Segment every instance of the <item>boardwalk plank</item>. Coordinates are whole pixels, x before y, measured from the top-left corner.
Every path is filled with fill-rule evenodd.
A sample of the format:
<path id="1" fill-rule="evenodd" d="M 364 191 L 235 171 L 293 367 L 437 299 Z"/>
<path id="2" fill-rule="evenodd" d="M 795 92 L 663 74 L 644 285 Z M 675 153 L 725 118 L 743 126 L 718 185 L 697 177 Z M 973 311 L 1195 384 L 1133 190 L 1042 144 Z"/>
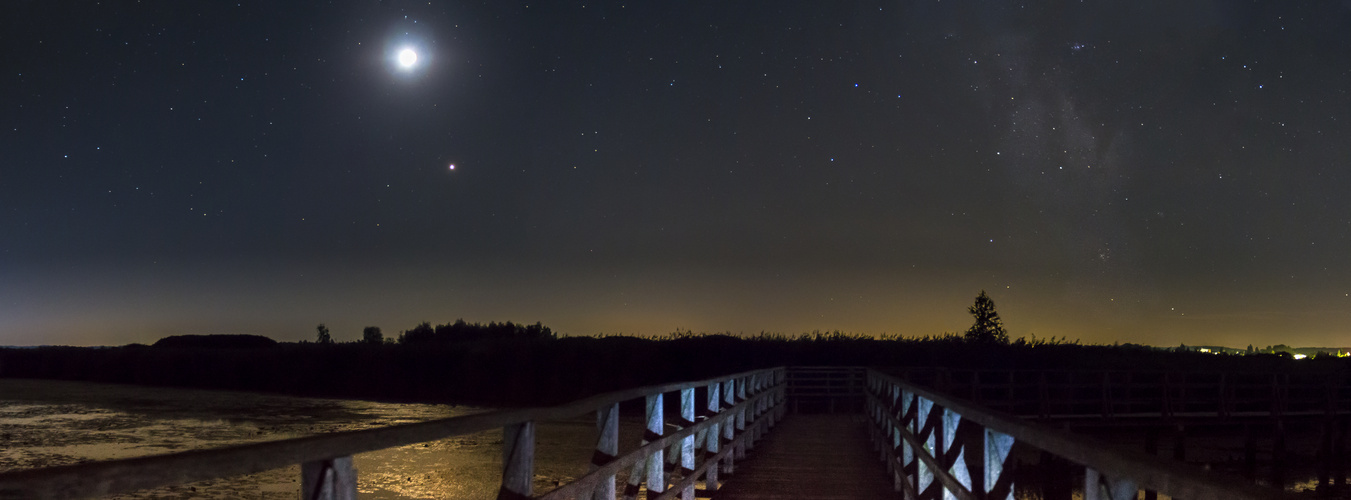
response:
<path id="1" fill-rule="evenodd" d="M 835 500 L 900 498 L 892 490 L 883 466 L 871 449 L 862 415 L 855 414 L 831 415 L 788 415 L 753 451 L 748 460 L 736 464 L 736 473 L 714 498 L 718 500 L 823 499 Z"/>

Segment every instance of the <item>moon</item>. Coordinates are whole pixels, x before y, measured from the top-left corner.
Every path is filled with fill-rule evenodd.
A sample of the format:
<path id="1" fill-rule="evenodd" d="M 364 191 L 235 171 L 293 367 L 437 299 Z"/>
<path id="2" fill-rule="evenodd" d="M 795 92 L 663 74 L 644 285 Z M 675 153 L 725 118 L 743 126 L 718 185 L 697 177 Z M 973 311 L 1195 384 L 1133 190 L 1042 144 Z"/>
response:
<path id="1" fill-rule="evenodd" d="M 417 63 L 418 57 L 417 52 L 410 48 L 405 48 L 400 51 L 397 56 L 397 60 L 400 66 L 405 69 L 410 69 Z"/>

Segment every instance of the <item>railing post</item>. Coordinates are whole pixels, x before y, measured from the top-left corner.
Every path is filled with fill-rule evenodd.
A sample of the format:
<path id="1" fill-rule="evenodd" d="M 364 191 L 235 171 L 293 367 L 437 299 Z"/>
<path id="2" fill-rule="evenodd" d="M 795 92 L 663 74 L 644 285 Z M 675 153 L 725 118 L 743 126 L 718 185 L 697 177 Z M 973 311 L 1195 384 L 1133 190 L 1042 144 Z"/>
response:
<path id="1" fill-rule="evenodd" d="M 767 371 L 762 374 L 758 379 L 759 387 L 757 393 L 764 393 L 764 397 L 760 399 L 757 405 L 759 415 L 765 417 L 763 422 L 757 425 L 759 429 L 757 440 L 768 434 L 769 424 L 772 420 L 769 412 L 772 406 L 772 399 L 775 395 L 769 392 L 771 386 L 769 378 L 772 373 Z"/>
<path id="2" fill-rule="evenodd" d="M 706 432 L 705 451 L 710 457 L 718 454 L 720 450 L 721 430 L 719 423 L 711 423 Z M 720 405 L 721 391 L 719 382 L 713 382 L 707 388 L 707 408 L 710 419 L 720 413 Z M 711 492 L 719 490 L 719 464 L 710 464 L 705 473 L 706 490 Z"/>
<path id="3" fill-rule="evenodd" d="M 357 480 L 356 471 L 353 465 L 351 456 L 302 463 L 301 469 L 303 498 L 308 499 L 335 500 L 355 500 L 357 496 Z"/>
<path id="4" fill-rule="evenodd" d="M 873 439 L 874 451 L 880 452 L 884 450 L 882 441 L 884 433 L 882 429 L 883 423 L 881 406 L 877 400 L 882 394 L 879 388 L 879 382 L 870 371 L 867 374 L 868 393 L 865 396 L 865 407 L 868 415 L 872 421 L 870 427 L 872 431 Z M 884 462 L 887 456 L 883 453 L 881 457 Z"/>
<path id="5" fill-rule="evenodd" d="M 1137 497 L 1138 489 L 1134 481 L 1124 480 L 1118 480 L 1103 476 L 1094 469 L 1085 467 L 1084 500 L 1133 500 Z"/>
<path id="6" fill-rule="evenodd" d="M 634 463 L 631 469 L 624 494 L 624 498 L 628 500 L 635 500 L 645 479 L 648 487 L 648 498 L 654 498 L 665 490 L 664 465 L 664 450 L 658 448 L 644 460 L 640 460 Z M 644 446 L 661 438 L 663 427 L 663 394 L 659 393 L 645 396 L 646 418 L 646 426 L 641 443 Z"/>
<path id="7" fill-rule="evenodd" d="M 1039 417 L 1043 419 L 1048 419 L 1052 412 L 1049 390 L 1048 378 L 1047 371 L 1043 370 L 1038 373 L 1038 409 Z"/>
<path id="8" fill-rule="evenodd" d="M 760 438 L 759 427 L 757 420 L 761 412 L 761 405 L 763 398 L 756 401 L 748 410 L 746 417 L 749 434 L 745 440 L 745 447 L 746 451 L 753 450 L 756 442 Z M 748 399 L 757 395 L 760 391 L 760 380 L 759 373 L 752 373 L 747 380 L 746 397 L 742 399 Z"/>
<path id="9" fill-rule="evenodd" d="M 943 459 L 941 463 L 946 467 L 949 474 L 956 479 L 958 483 L 970 492 L 974 492 L 972 477 L 964 453 L 964 443 L 957 441 L 957 431 L 961 421 L 961 415 L 948 409 L 944 408 L 942 417 L 943 439 L 942 451 Z M 950 495 L 945 493 L 944 497 L 949 499 Z"/>
<path id="10" fill-rule="evenodd" d="M 736 459 L 740 460 L 745 458 L 747 449 L 751 446 L 748 439 L 741 436 L 746 432 L 747 410 L 746 405 L 742 405 L 737 414 L 736 421 L 736 434 L 739 438 L 735 446 L 735 450 L 734 454 Z M 748 377 L 742 377 L 738 382 L 736 386 L 737 394 L 737 403 L 739 404 L 747 400 L 747 383 Z"/>
<path id="11" fill-rule="evenodd" d="M 764 424 L 760 421 L 762 416 L 764 416 L 767 410 L 768 397 L 762 397 L 755 403 L 755 433 L 753 437 L 753 442 L 758 442 L 763 436 L 765 432 Z M 767 385 L 765 380 L 767 373 L 762 372 L 755 375 L 754 380 L 755 395 L 762 395 L 766 390 Z"/>
<path id="12" fill-rule="evenodd" d="M 893 398 L 899 400 L 898 416 L 902 421 L 901 427 L 893 427 L 892 431 L 893 437 L 893 450 L 900 449 L 900 468 L 896 471 L 898 486 L 905 492 L 907 500 L 915 500 L 911 493 L 918 490 L 918 467 L 916 451 L 909 441 L 903 439 L 901 434 L 903 430 L 909 433 L 913 436 L 917 435 L 916 419 L 905 420 L 908 416 L 911 408 L 916 404 L 914 395 L 901 389 L 899 385 L 892 386 Z M 904 488 L 906 484 L 910 488 Z"/>
<path id="13" fill-rule="evenodd" d="M 771 427 L 778 421 L 782 420 L 786 414 L 787 408 L 787 368 L 782 368 L 774 372 L 774 386 L 777 393 L 775 397 L 775 405 L 774 407 L 776 412 L 775 419 L 770 422 Z"/>
<path id="14" fill-rule="evenodd" d="M 1101 410 L 1103 418 L 1112 418 L 1114 415 L 1112 387 L 1111 384 L 1111 373 L 1105 370 L 1101 372 Z"/>
<path id="15" fill-rule="evenodd" d="M 664 394 L 658 394 L 646 396 L 646 409 L 647 423 L 644 435 L 644 442 L 652 442 L 660 439 L 664 432 Z M 646 475 L 647 497 L 652 500 L 665 491 L 666 484 L 664 470 L 664 450 L 658 449 L 653 451 L 646 464 Z"/>
<path id="16" fill-rule="evenodd" d="M 502 485 L 497 496 L 498 500 L 513 500 L 529 498 L 533 492 L 533 475 L 535 423 L 531 420 L 504 427 L 502 451 L 503 455 L 503 468 Z"/>
<path id="17" fill-rule="evenodd" d="M 772 372 L 766 371 L 759 379 L 760 388 L 758 392 L 764 393 L 764 396 L 757 405 L 760 409 L 760 414 L 764 417 L 764 422 L 761 426 L 760 437 L 767 435 L 772 418 L 770 411 L 773 406 L 772 403 L 775 395 L 769 391 L 772 385 L 770 379 Z"/>
<path id="18" fill-rule="evenodd" d="M 1219 382 L 1220 385 L 1218 398 L 1219 402 L 1218 415 L 1221 419 L 1227 419 L 1231 414 L 1233 410 L 1233 402 L 1232 385 L 1227 373 L 1221 372 Z"/>
<path id="19" fill-rule="evenodd" d="M 1012 476 L 1004 474 L 1009 456 L 1014 443 L 1014 437 L 986 428 L 984 432 L 984 479 L 983 486 L 986 500 L 1013 500 L 1013 494 L 1014 488 Z"/>
<path id="20" fill-rule="evenodd" d="M 916 395 L 914 404 L 918 406 L 917 411 L 917 417 L 914 424 L 916 431 L 911 432 L 917 435 L 921 433 L 926 435 L 922 437 L 925 450 L 916 450 L 916 454 L 926 452 L 935 457 L 941 455 L 940 444 L 935 436 L 941 431 L 941 425 L 936 426 L 928 421 L 934 405 L 932 401 Z M 934 473 L 926 462 L 917 459 L 917 482 L 916 489 L 921 498 L 926 498 L 925 493 L 935 480 Z M 927 427 L 928 432 L 924 432 Z"/>
<path id="21" fill-rule="evenodd" d="M 878 425 L 882 427 L 879 432 L 880 457 L 887 465 L 887 471 L 892 477 L 895 491 L 902 491 L 901 478 L 903 472 L 897 463 L 900 458 L 897 426 L 892 422 L 890 417 L 899 414 L 898 403 L 895 393 L 897 387 L 889 382 L 879 380 L 876 385 L 876 389 L 883 400 L 878 403 Z"/>
<path id="22" fill-rule="evenodd" d="M 767 413 L 766 428 L 766 432 L 774 427 L 777 415 L 779 392 L 776 382 L 778 374 L 777 370 L 767 372 L 765 382 L 765 390 L 772 391 L 768 398 L 764 404 Z"/>
<path id="23" fill-rule="evenodd" d="M 1161 407 L 1161 416 L 1165 418 L 1171 419 L 1173 412 L 1173 399 L 1171 394 L 1172 390 L 1172 378 L 1170 372 L 1165 372 L 1163 376 L 1163 381 Z"/>
<path id="24" fill-rule="evenodd" d="M 680 462 L 679 467 L 682 479 L 693 475 L 695 464 L 695 436 L 691 435 L 681 439 L 679 458 Z M 680 390 L 681 429 L 695 425 L 695 389 L 691 387 Z M 694 500 L 695 487 L 692 482 L 682 490 L 681 495 L 682 500 Z"/>
<path id="25" fill-rule="evenodd" d="M 875 396 L 873 403 L 874 418 L 878 427 L 877 448 L 879 458 L 887 464 L 887 471 L 894 476 L 896 467 L 893 457 L 896 448 L 892 442 L 892 435 L 894 431 L 894 427 L 888 417 L 895 413 L 896 401 L 892 396 L 891 385 L 875 377 L 873 388 Z"/>
<path id="26" fill-rule="evenodd" d="M 730 475 L 734 473 L 735 447 L 733 443 L 735 437 L 736 427 L 736 415 L 730 415 L 723 423 L 722 429 L 723 433 L 723 443 L 733 448 L 733 450 L 727 454 L 723 463 L 722 473 Z M 734 408 L 735 402 L 735 387 L 736 383 L 735 379 L 728 379 L 723 386 L 723 402 L 729 411 Z"/>
<path id="27" fill-rule="evenodd" d="M 1110 493 L 1106 494 L 1102 491 L 1101 480 L 1100 474 L 1093 468 L 1086 467 L 1084 474 L 1085 478 L 1084 489 L 1084 500 L 1110 500 Z"/>
<path id="28" fill-rule="evenodd" d="M 615 403 L 597 410 L 597 423 L 598 437 L 595 453 L 593 454 L 591 471 L 612 462 L 618 456 L 618 403 Z M 613 500 L 616 494 L 615 475 L 611 473 L 604 481 L 595 488 L 592 496 L 593 500 Z"/>
<path id="29" fill-rule="evenodd" d="M 1284 419 L 1277 417 L 1273 424 L 1272 449 L 1271 453 L 1272 459 L 1271 476 L 1270 483 L 1273 487 L 1280 488 L 1284 488 L 1287 456 L 1286 453 L 1286 435 Z"/>

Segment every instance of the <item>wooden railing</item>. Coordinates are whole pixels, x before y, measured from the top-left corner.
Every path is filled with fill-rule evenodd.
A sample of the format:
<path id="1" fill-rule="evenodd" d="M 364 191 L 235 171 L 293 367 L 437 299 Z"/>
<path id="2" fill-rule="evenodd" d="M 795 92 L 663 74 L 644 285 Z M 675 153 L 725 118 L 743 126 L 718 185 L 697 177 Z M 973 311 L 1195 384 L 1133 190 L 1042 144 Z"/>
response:
<path id="1" fill-rule="evenodd" d="M 623 498 L 634 499 L 645 485 L 648 499 L 694 498 L 696 484 L 702 479 L 705 490 L 719 489 L 718 472 L 731 473 L 735 464 L 781 418 L 784 410 L 786 377 L 784 368 L 774 368 L 697 381 L 667 384 L 614 392 L 555 407 L 500 411 L 417 423 L 215 449 L 4 473 L 0 475 L 0 499 L 62 499 L 97 497 L 195 481 L 254 473 L 301 463 L 302 493 L 306 499 L 355 499 L 357 492 L 357 477 L 351 461 L 354 454 L 503 428 L 503 474 L 498 499 L 615 499 L 617 474 L 626 468 L 630 470 Z M 575 417 L 590 412 L 596 413 L 598 435 L 590 473 L 537 497 L 533 493 L 535 422 Z M 619 456 L 619 403 L 640 398 L 644 399 L 646 428 L 640 447 Z M 668 394 L 679 397 L 678 430 L 666 433 L 664 400 Z M 696 390 L 705 394 L 704 403 L 696 403 Z"/>
<path id="2" fill-rule="evenodd" d="M 1141 489 L 1165 494 L 1173 498 L 1196 500 L 1244 500 L 1292 498 L 1281 491 L 1250 485 L 1241 480 L 1229 482 L 1216 475 L 1178 462 L 1161 463 L 1156 457 L 1116 449 L 1081 436 L 1072 435 L 937 393 L 890 375 L 868 370 L 868 413 L 873 441 L 897 489 L 906 499 L 953 498 L 964 500 L 1013 499 L 1013 475 L 1008 471 L 1015 445 L 1026 446 L 1052 454 L 1084 467 L 1084 500 L 1133 500 Z"/>
<path id="3" fill-rule="evenodd" d="M 968 369 L 914 369 L 898 372 L 902 379 L 1003 412 L 1027 418 L 1190 418 L 1270 417 L 1343 414 L 1351 413 L 1351 385 L 1337 376 L 1315 373 L 1261 373 L 1143 370 L 990 370 Z"/>

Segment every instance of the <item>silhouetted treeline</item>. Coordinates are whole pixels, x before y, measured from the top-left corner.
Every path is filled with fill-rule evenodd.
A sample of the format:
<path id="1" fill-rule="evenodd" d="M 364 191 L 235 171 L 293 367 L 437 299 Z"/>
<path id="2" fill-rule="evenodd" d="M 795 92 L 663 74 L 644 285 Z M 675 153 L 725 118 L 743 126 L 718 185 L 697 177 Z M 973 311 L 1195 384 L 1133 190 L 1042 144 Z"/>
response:
<path id="1" fill-rule="evenodd" d="M 538 322 L 533 325 L 517 325 L 509 321 L 502 323 L 491 322 L 485 326 L 479 323 L 468 324 L 462 318 L 451 324 L 443 324 L 432 327 L 429 322 L 424 322 L 412 329 L 405 331 L 396 340 L 403 344 L 418 344 L 475 341 L 487 339 L 500 340 L 513 339 L 536 340 L 550 340 L 555 338 L 552 330 Z"/>
<path id="2" fill-rule="evenodd" d="M 1348 361 L 1335 358 L 1297 361 L 1272 355 L 1239 356 L 1166 351 L 1140 346 L 1091 346 L 1074 343 L 1017 340 L 1010 344 L 966 341 L 954 336 L 914 339 L 875 339 L 836 333 L 797 336 L 763 335 L 746 338 L 728 335 L 696 335 L 686 332 L 655 339 L 618 336 L 557 338 L 540 324 L 524 327 L 508 323 L 478 327 L 458 323 L 404 331 L 404 343 L 282 343 L 266 349 L 131 346 L 115 348 L 42 347 L 0 350 L 0 376 L 276 392 L 296 395 L 492 405 L 535 405 L 560 403 L 601 392 L 668 381 L 697 379 L 757 368 L 784 365 L 853 365 L 895 369 L 938 368 L 1029 369 L 1135 369 L 1221 371 L 1273 371 L 1320 370 L 1341 378 Z M 495 328 L 516 332 L 508 335 L 486 334 Z M 454 342 L 440 342 L 436 339 L 460 339 Z"/>

